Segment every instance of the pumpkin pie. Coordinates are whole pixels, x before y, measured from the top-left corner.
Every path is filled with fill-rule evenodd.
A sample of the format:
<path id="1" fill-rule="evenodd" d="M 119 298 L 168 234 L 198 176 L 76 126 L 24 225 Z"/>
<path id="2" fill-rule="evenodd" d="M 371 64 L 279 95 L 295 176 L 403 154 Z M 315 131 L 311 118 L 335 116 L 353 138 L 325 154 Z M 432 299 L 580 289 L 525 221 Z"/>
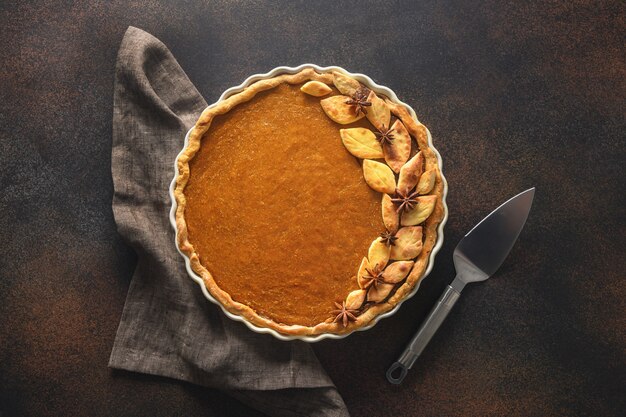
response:
<path id="1" fill-rule="evenodd" d="M 427 131 L 405 107 L 377 93 L 350 76 L 337 72 L 321 73 L 309 68 L 295 74 L 285 74 L 254 82 L 240 92 L 206 109 L 190 132 L 188 143 L 179 157 L 175 185 L 177 245 L 190 260 L 191 268 L 203 281 L 209 292 L 225 309 L 259 327 L 269 328 L 285 335 L 309 336 L 327 333 L 342 334 L 371 324 L 380 315 L 392 309 L 412 291 L 423 275 L 438 237 L 438 226 L 444 218 L 443 183 L 435 151 L 429 147 Z"/>

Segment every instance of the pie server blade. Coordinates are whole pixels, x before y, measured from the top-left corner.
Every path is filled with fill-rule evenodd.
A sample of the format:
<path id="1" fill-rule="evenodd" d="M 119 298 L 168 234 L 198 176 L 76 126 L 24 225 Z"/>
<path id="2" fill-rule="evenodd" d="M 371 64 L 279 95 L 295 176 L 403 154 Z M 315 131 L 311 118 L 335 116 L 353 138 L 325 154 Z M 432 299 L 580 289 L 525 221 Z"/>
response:
<path id="1" fill-rule="evenodd" d="M 511 198 L 493 211 L 466 234 L 454 250 L 453 257 L 455 267 L 457 274 L 453 282 L 448 286 L 427 318 L 400 357 L 389 369 L 386 374 L 388 380 L 393 384 L 400 384 L 414 363 L 457 301 L 461 292 L 467 283 L 485 280 L 495 273 L 507 257 L 525 224 L 534 198 L 535 188 L 533 187 Z"/>

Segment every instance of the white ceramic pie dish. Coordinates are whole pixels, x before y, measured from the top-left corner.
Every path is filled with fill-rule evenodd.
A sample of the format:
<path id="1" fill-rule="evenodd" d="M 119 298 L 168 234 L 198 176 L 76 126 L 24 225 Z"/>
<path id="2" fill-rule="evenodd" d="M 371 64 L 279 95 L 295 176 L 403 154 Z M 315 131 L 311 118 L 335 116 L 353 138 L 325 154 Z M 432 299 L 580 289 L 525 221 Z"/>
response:
<path id="1" fill-rule="evenodd" d="M 216 102 L 207 107 L 211 108 L 232 95 L 240 92 L 245 88 L 257 81 L 274 77 L 281 74 L 293 74 L 307 68 L 311 68 L 320 73 L 338 71 L 350 76 L 359 81 L 378 94 L 384 95 L 394 102 L 405 107 L 414 119 L 418 120 L 415 112 L 411 107 L 399 100 L 394 92 L 388 88 L 377 84 L 368 76 L 358 73 L 351 73 L 342 68 L 334 66 L 328 67 L 322 67 L 312 64 L 304 64 L 297 67 L 277 67 L 265 74 L 256 74 L 249 77 L 240 85 L 227 89 Z M 192 270 L 189 257 L 181 251 L 176 239 L 174 239 L 174 244 L 184 260 L 187 272 L 192 279 L 200 286 L 203 293 L 207 299 L 220 307 L 226 316 L 236 321 L 242 322 L 253 331 L 259 333 L 267 333 L 281 340 L 300 340 L 311 343 L 326 339 L 343 339 L 354 332 L 339 335 L 328 333 L 312 336 L 284 335 L 272 329 L 256 326 L 243 317 L 230 312 L 209 293 L 201 277 Z M 431 252 L 427 266 L 423 275 L 410 293 L 391 310 L 376 317 L 369 325 L 355 329 L 355 331 L 363 331 L 371 328 L 380 320 L 396 313 L 404 301 L 414 296 L 418 289 L 422 280 L 430 273 L 433 267 L 435 257 L 443 243 L 443 230 L 448 217 L 448 212 L 446 201 L 448 186 L 442 168 L 442 160 L 440 154 L 433 145 L 431 135 L 427 128 L 429 145 L 436 155 L 443 184 L 442 200 L 444 209 L 444 216 L 437 230 L 437 241 Z M 190 130 L 185 137 L 184 146 L 174 162 L 175 173 L 169 189 L 172 206 L 170 212 L 170 222 L 175 231 L 175 237 L 178 233 L 175 216 L 177 205 L 174 195 L 174 191 L 178 174 L 177 162 L 180 155 L 188 144 Z"/>

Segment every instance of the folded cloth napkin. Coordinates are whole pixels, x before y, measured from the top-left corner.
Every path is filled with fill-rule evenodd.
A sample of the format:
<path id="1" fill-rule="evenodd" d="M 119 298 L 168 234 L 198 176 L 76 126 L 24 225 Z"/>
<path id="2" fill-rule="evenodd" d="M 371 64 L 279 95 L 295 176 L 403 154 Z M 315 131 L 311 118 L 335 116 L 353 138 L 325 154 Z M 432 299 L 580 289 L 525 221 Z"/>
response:
<path id="1" fill-rule="evenodd" d="M 309 346 L 302 342 L 282 342 L 268 335 L 257 334 L 229 319 L 214 305 L 205 299 L 198 286 L 188 277 L 183 261 L 174 246 L 174 232 L 168 220 L 170 205 L 168 189 L 174 173 L 174 159 L 182 147 L 185 134 L 207 105 L 168 49 L 156 38 L 137 28 L 129 27 L 119 48 L 115 74 L 112 155 L 112 174 L 114 186 L 113 211 L 118 230 L 137 253 L 138 261 L 130 286 L 109 362 L 109 367 L 175 378 L 222 390 L 266 414 L 276 416 L 348 416 L 345 404 Z"/>

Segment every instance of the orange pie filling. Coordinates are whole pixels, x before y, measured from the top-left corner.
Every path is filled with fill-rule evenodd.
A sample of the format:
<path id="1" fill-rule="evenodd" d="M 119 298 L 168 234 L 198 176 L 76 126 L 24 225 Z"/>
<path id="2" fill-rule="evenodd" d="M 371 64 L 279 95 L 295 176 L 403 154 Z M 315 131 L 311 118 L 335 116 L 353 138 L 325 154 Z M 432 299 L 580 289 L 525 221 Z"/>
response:
<path id="1" fill-rule="evenodd" d="M 178 161 L 180 174 L 176 186 L 178 241 L 182 251 L 190 257 L 194 271 L 201 275 L 210 292 L 231 312 L 242 315 L 255 324 L 294 334 L 340 333 L 364 325 L 405 297 L 421 278 L 437 237 L 436 228 L 443 217 L 442 182 L 435 153 L 428 147 L 426 129 L 403 108 L 378 95 L 354 79 L 338 73 L 317 75 L 312 69 L 258 82 L 204 113 L 190 136 L 190 143 Z"/>
<path id="2" fill-rule="evenodd" d="M 359 288 L 355 278 L 356 268 L 373 239 L 383 228 L 380 211 L 380 196 L 365 184 L 360 163 L 342 145 L 336 124 L 325 115 L 316 98 L 302 93 L 297 86 L 282 84 L 277 87 L 258 94 L 255 99 L 239 105 L 229 112 L 216 117 L 202 140 L 202 146 L 190 163 L 190 178 L 185 191 L 187 198 L 186 216 L 189 238 L 204 265 L 212 274 L 217 284 L 237 302 L 250 306 L 259 314 L 281 323 L 312 326 L 327 319 L 334 301 L 340 301 L 351 291 Z"/>

